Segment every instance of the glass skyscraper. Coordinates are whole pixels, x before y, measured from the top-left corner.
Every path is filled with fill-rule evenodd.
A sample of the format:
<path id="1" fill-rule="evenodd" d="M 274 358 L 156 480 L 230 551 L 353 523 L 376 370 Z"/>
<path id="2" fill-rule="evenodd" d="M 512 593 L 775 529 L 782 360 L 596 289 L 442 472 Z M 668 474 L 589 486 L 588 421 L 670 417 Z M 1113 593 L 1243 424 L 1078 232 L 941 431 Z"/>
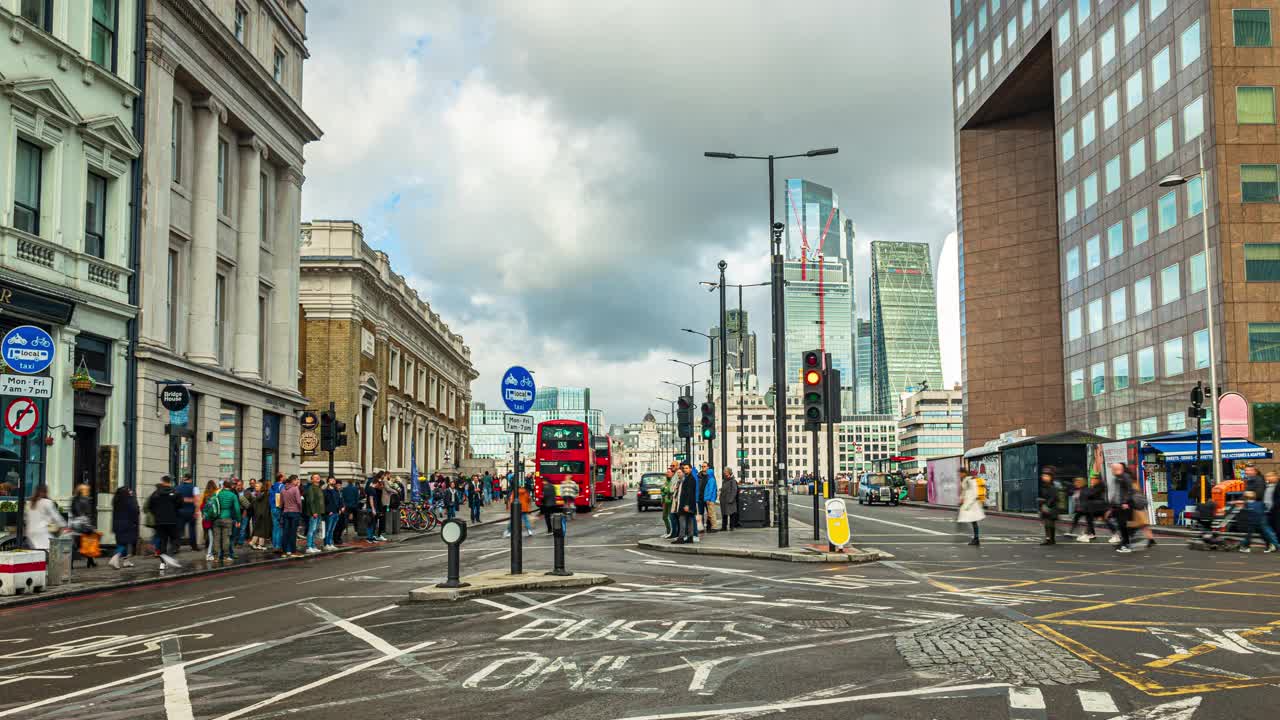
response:
<path id="1" fill-rule="evenodd" d="M 871 322 L 859 319 L 856 322 L 857 330 L 855 348 L 856 379 L 855 394 L 855 406 L 857 414 L 869 414 L 873 405 L 872 398 L 872 341 Z"/>
<path id="2" fill-rule="evenodd" d="M 841 372 L 841 408 L 852 408 L 854 375 L 852 324 L 853 310 L 851 285 L 847 264 L 837 259 L 828 259 L 823 263 L 809 262 L 802 280 L 801 261 L 784 261 L 785 301 L 786 378 L 788 384 L 800 383 L 801 353 L 823 347 L 821 320 L 825 326 L 825 350 L 831 354 L 833 366 Z M 821 308 L 818 291 L 821 283 L 823 293 Z"/>
<path id="3" fill-rule="evenodd" d="M 786 259 L 799 261 L 806 239 L 809 249 L 809 255 L 815 255 L 820 251 L 828 259 L 839 258 L 851 263 L 853 255 L 853 239 L 852 223 L 846 220 L 840 211 L 838 195 L 830 188 L 804 179 L 794 178 L 787 180 L 784 200 L 786 220 L 785 241 Z M 825 228 L 827 232 L 825 240 L 822 233 Z"/>
<path id="4" fill-rule="evenodd" d="M 726 361 L 729 371 L 730 390 L 735 389 L 740 374 L 745 376 L 745 383 L 750 388 L 753 384 L 753 379 L 757 373 L 757 358 L 756 335 L 750 332 L 748 312 L 734 309 L 726 311 L 727 319 L 726 325 L 727 353 Z M 713 393 L 718 398 L 720 369 L 718 360 L 719 354 L 719 326 L 709 329 L 711 337 L 711 357 L 715 360 L 711 365 Z"/>
<path id="5" fill-rule="evenodd" d="M 877 241 L 871 243 L 871 336 L 873 412 L 899 415 L 898 398 L 901 393 L 921 389 L 923 382 L 933 389 L 943 389 L 939 346 L 935 286 L 932 273 L 930 249 L 927 244 L 919 243 Z"/>

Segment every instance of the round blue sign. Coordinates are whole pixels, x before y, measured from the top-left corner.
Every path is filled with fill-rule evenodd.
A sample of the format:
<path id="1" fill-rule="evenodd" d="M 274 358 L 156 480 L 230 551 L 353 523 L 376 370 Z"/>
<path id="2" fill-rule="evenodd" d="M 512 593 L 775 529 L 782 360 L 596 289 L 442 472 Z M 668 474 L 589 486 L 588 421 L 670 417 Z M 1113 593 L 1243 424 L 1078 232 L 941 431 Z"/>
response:
<path id="1" fill-rule="evenodd" d="M 517 414 L 525 414 L 532 408 L 536 395 L 536 386 L 530 372 L 521 366 L 513 366 L 504 373 L 501 385 L 501 392 L 504 403 L 511 412 Z"/>
<path id="2" fill-rule="evenodd" d="M 12 328 L 0 342 L 0 350 L 4 363 L 15 372 L 26 374 L 34 374 L 42 372 L 50 366 L 54 358 L 55 346 L 50 334 L 38 327 L 27 325 Z"/>

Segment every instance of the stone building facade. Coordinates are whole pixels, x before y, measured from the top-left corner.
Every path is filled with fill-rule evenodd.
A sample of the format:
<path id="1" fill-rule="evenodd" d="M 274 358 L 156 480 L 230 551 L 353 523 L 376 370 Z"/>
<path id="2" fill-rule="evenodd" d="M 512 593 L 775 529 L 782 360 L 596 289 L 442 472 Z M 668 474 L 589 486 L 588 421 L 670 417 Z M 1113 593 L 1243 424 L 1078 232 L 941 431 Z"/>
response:
<path id="1" fill-rule="evenodd" d="M 299 337 L 302 389 L 314 410 L 325 410 L 332 401 L 339 419 L 347 424 L 348 445 L 335 453 L 335 471 L 338 478 L 363 477 L 380 470 L 407 475 L 414 461 L 421 472 L 451 470 L 471 455 L 469 436 L 472 381 L 478 377 L 467 345 L 392 267 L 387 255 L 365 244 L 361 227 L 353 221 L 315 220 L 303 225 L 300 302 L 302 316 Z M 304 459 L 303 471 L 327 472 L 327 455 L 319 454 Z"/>
<path id="2" fill-rule="evenodd" d="M 304 144 L 320 139 L 320 130 L 301 108 L 303 62 L 306 58 L 306 9 L 300 0 L 152 0 L 146 4 L 146 147 L 143 185 L 137 411 L 140 485 L 144 494 L 159 475 L 192 473 L 199 483 L 232 475 L 253 478 L 297 470 L 298 415 L 305 403 L 298 389 L 297 336 L 298 239 Z M 170 414 L 159 405 L 158 390 L 166 380 L 188 383 L 194 400 L 184 413 Z"/>

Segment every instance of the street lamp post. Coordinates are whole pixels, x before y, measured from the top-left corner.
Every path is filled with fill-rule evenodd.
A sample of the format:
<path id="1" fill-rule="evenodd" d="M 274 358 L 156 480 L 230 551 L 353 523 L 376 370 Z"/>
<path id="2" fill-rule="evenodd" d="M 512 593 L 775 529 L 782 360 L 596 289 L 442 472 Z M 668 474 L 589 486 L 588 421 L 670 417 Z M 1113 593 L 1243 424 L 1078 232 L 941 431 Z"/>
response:
<path id="1" fill-rule="evenodd" d="M 738 305 L 739 317 L 737 349 L 738 359 L 737 367 L 739 396 L 738 411 L 738 448 L 740 453 L 744 447 L 745 440 L 744 436 L 745 410 L 744 406 L 745 388 L 746 338 L 743 328 L 743 287 L 764 287 L 772 284 L 768 282 L 739 284 L 724 283 L 722 275 L 721 282 L 717 283 L 703 281 L 699 284 L 707 285 L 711 290 L 736 287 L 738 291 Z M 727 320 L 725 310 L 722 304 L 721 313 L 721 320 L 722 326 L 726 326 Z M 739 458 L 739 469 L 741 472 L 743 458 Z"/>
<path id="2" fill-rule="evenodd" d="M 692 393 L 693 387 L 697 382 L 694 377 L 696 367 L 705 364 L 709 364 L 711 360 L 706 360 L 695 363 L 691 363 L 677 359 L 671 358 L 670 361 L 676 363 L 689 367 L 691 375 L 689 387 L 689 392 Z M 686 439 L 685 448 L 687 461 L 693 467 L 693 454 L 694 444 L 689 437 Z"/>
<path id="3" fill-rule="evenodd" d="M 1200 179 L 1202 234 L 1206 285 L 1205 296 L 1209 359 L 1211 406 L 1211 425 L 1214 486 L 1221 483 L 1222 462 L 1218 405 L 1219 399 L 1216 366 L 1215 332 L 1213 296 L 1213 279 L 1208 220 L 1209 205 L 1208 200 L 1208 177 L 1203 158 L 1203 142 L 1202 137 L 1199 142 L 1199 170 L 1197 175 L 1189 177 L 1175 174 L 1163 178 L 1159 183 L 1159 187 L 1177 187 L 1185 184 L 1195 177 Z"/>
<path id="4" fill-rule="evenodd" d="M 774 169 L 775 160 L 802 157 L 813 157 L 836 154 L 839 148 L 813 149 L 801 154 L 785 155 L 749 156 L 723 152 L 704 152 L 705 158 L 767 160 L 769 211 L 769 224 L 771 235 L 771 258 L 773 353 L 773 380 L 775 388 L 775 449 L 774 486 L 775 510 L 778 521 L 778 547 L 785 547 L 789 544 L 787 528 L 789 517 L 785 502 L 786 441 L 785 336 L 783 281 L 783 261 L 781 247 L 781 234 L 783 227 L 776 220 Z"/>

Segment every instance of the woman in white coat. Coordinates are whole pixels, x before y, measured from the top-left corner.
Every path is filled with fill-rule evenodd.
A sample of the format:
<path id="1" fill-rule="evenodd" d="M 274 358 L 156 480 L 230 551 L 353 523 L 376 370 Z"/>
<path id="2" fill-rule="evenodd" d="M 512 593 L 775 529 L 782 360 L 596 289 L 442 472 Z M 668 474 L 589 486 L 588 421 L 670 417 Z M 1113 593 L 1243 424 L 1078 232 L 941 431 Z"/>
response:
<path id="1" fill-rule="evenodd" d="M 959 473 L 961 481 L 961 499 L 957 519 L 958 523 L 971 523 L 972 538 L 967 545 L 976 546 L 980 544 L 979 535 L 979 522 L 985 518 L 985 514 L 979 494 L 976 480 L 965 470 L 961 469 Z"/>
<path id="2" fill-rule="evenodd" d="M 47 488 L 44 484 L 36 488 L 25 509 L 24 520 L 25 534 L 32 549 L 48 550 L 50 546 L 50 539 L 54 531 L 63 529 L 68 525 L 47 495 Z"/>

